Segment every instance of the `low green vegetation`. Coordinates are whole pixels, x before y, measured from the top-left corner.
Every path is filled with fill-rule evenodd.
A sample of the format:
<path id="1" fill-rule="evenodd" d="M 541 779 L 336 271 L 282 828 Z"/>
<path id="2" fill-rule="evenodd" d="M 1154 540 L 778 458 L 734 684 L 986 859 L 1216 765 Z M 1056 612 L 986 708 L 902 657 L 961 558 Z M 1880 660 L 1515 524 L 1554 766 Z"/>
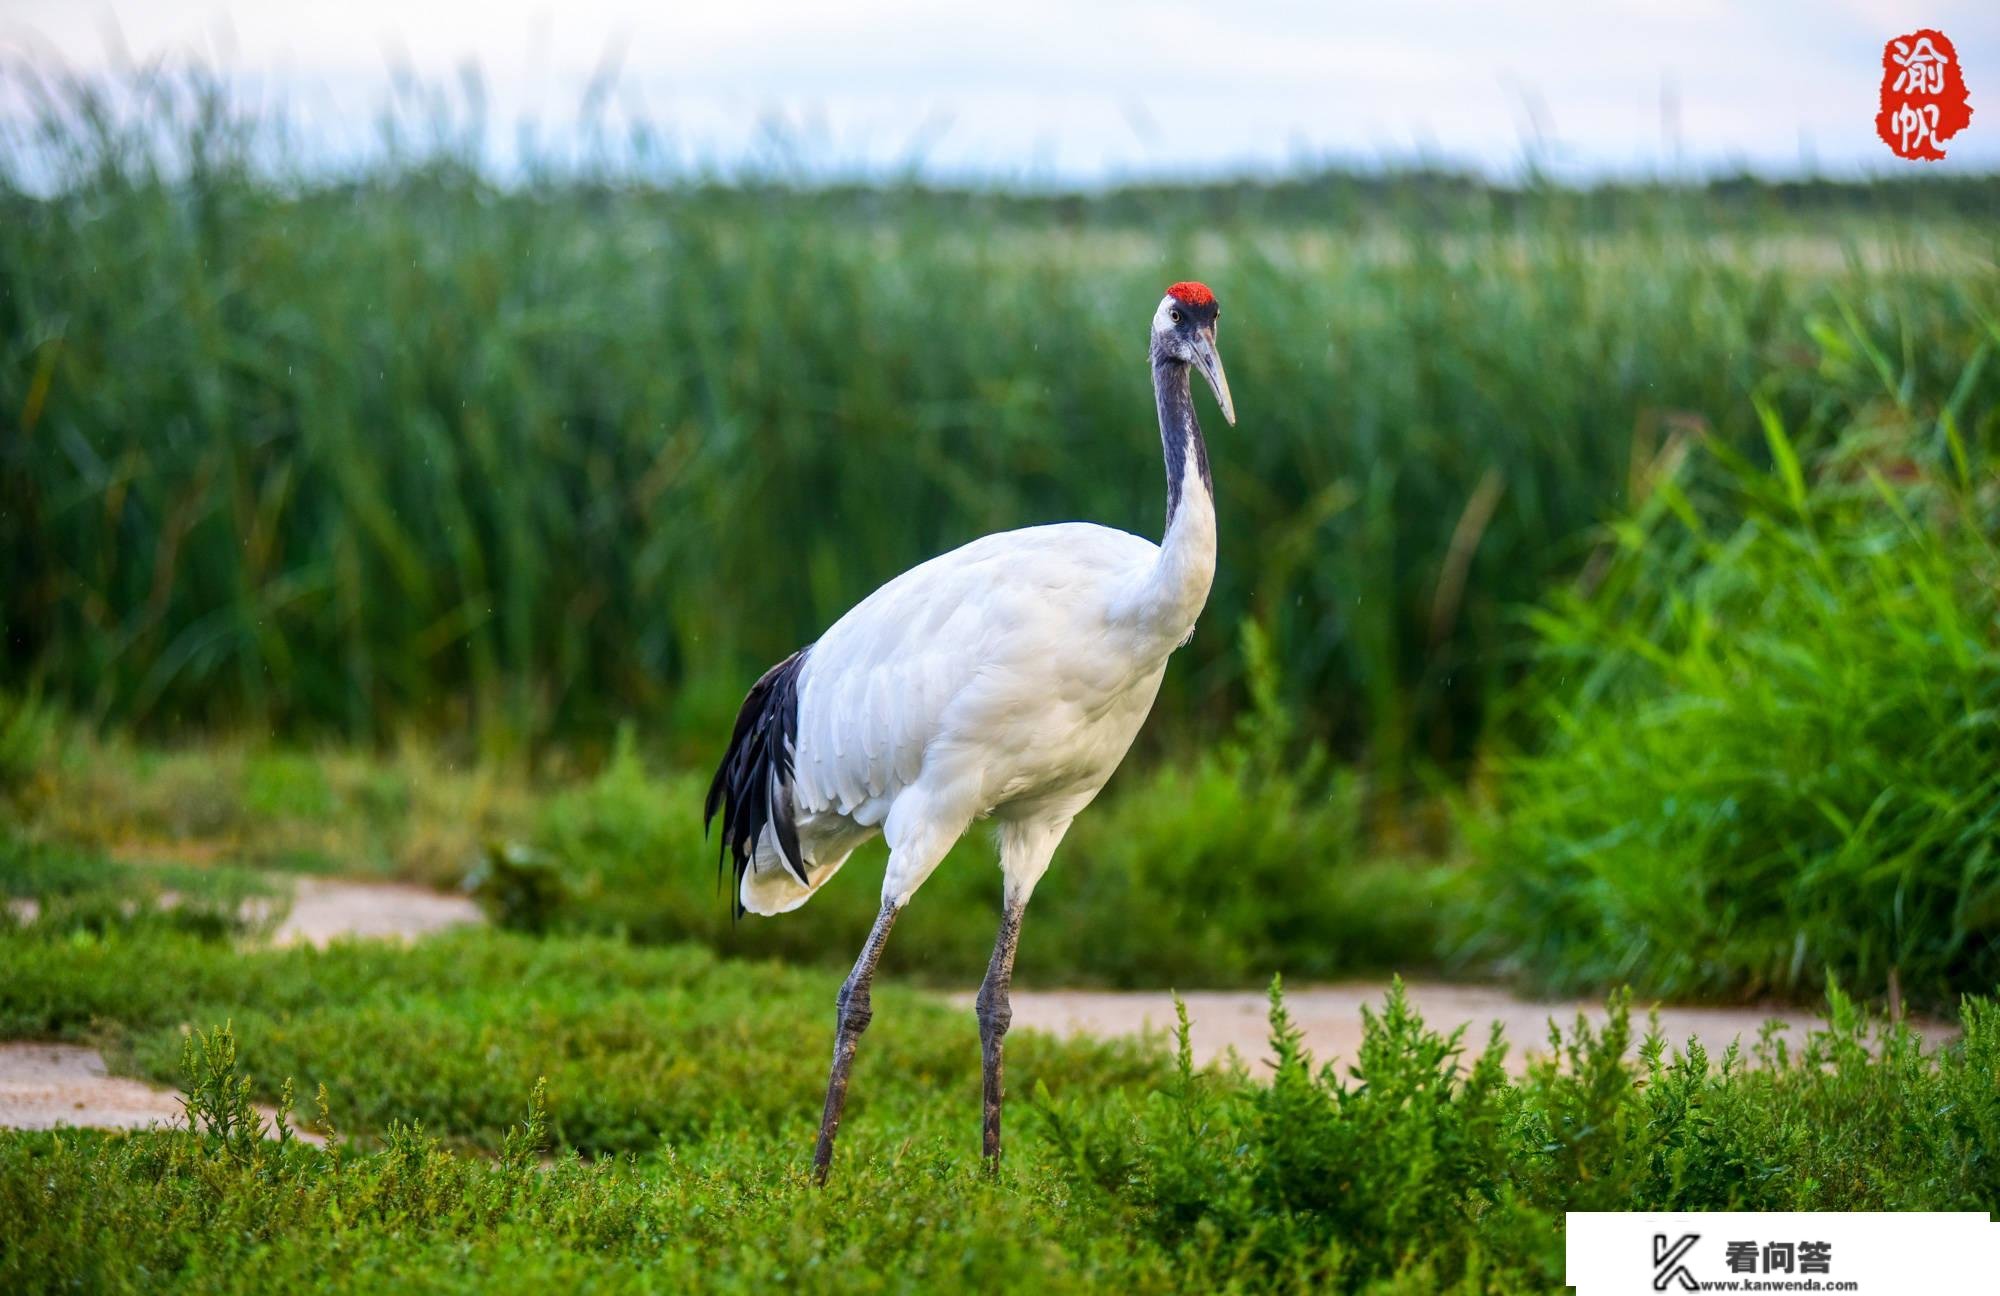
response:
<path id="1" fill-rule="evenodd" d="M 18 926 L 45 932 L 96 933 L 145 927 L 217 937 L 255 935 L 275 924 L 286 912 L 283 888 L 256 871 L 233 866 L 199 867 L 171 864 L 135 868 L 95 854 L 33 848 L 0 826 L 0 899 L 8 905 L 0 920 L 0 933 Z"/>
<path id="2" fill-rule="evenodd" d="M 1496 1042 L 1476 1055 L 1425 1027 L 1393 988 L 1356 1058 L 1308 1058 L 1273 994 L 1272 1079 L 1194 1067 L 1148 1045 L 1062 1043 L 1021 1031 L 1010 1042 L 1009 1161 L 994 1180 L 977 1159 L 977 1039 L 971 1015 L 887 986 L 865 1043 L 833 1185 L 815 1190 L 807 1173 L 837 974 L 717 958 L 702 948 L 476 930 L 415 944 L 272 950 L 140 921 L 106 928 L 54 916 L 0 938 L 0 1031 L 100 1042 L 118 1066 L 182 1087 L 197 1128 L 192 1132 L 0 1134 L 0 1290 L 267 1291 L 310 1279 L 319 1290 L 417 1289 L 838 1290 L 1545 1292 L 1560 1283 L 1561 1211 L 1574 1208 L 1987 1209 L 2000 1198 L 2000 1013 L 1984 999 L 1963 1005 L 1963 1038 L 1930 1052 L 1904 1030 L 1873 1027 L 1837 993 L 1829 1026 L 1807 1040 L 1761 1041 L 1755 1062 L 1634 1043 L 1622 998 L 1602 1028 L 1551 1032 L 1552 1056 L 1511 1079 Z M 248 1102 L 285 1103 L 303 1099 L 270 1126 Z M 286 1133 L 296 1127 L 331 1139 L 315 1148 Z"/>
<path id="3" fill-rule="evenodd" d="M 2000 1198 L 2000 1018 L 1991 1000 L 1966 1000 L 1961 1043 L 1932 1055 L 1902 1026 L 1875 1033 L 1847 997 L 1831 992 L 1829 1025 L 1790 1047 L 1770 1033 L 1754 1046 L 1754 1067 L 1733 1047 L 1719 1059 L 1647 1034 L 1634 1061 L 1626 999 L 1614 997 L 1604 1026 L 1551 1027 L 1547 1051 L 1517 1083 L 1507 1080 L 1504 1045 L 1497 1035 L 1474 1057 L 1459 1037 L 1428 1030 L 1395 984 L 1368 1026 L 1358 1057 L 1319 1064 L 1303 1049 L 1274 986 L 1271 1019 L 1275 1073 L 1267 1085 L 1192 1070 L 1184 1021 L 1176 1076 L 1165 1090 L 1098 1103 L 1057 1103 L 1050 1120 L 1073 1176 L 1118 1215 L 1185 1257 L 1301 1290 L 1491 1291 L 1560 1289 L 1562 1212 L 1573 1210 L 1990 1210 Z"/>
<path id="4" fill-rule="evenodd" d="M 842 1144 L 842 1176 L 825 1192 L 809 1187 L 806 1156 L 824 1082 L 836 973 L 720 959 L 700 948 L 474 930 L 408 947 L 362 942 L 327 949 L 247 950 L 214 934 L 162 929 L 130 912 L 119 927 L 80 923 L 57 908 L 0 938 L 0 1036 L 91 1040 L 121 1068 L 186 1087 L 199 1115 L 234 1129 L 205 1137 L 0 1134 L 0 1290 L 269 1290 L 311 1279 L 323 1289 L 547 1287 L 587 1282 L 628 1290 L 763 1290 L 923 1290 L 964 1281 L 995 1290 L 1088 1289 L 1135 1279 L 1158 1291 L 1172 1283 L 1164 1254 L 1141 1255 L 1093 1218 L 1062 1213 L 1063 1178 L 1033 1159 L 1039 1142 L 1027 1103 L 1019 1104 L 1020 1175 L 992 1185 L 973 1166 L 979 1115 L 977 1031 L 970 1015 L 884 985 Z M 1155 1047 L 1061 1043 L 1023 1033 L 1010 1054 L 1017 1068 L 1063 1094 L 1152 1086 L 1166 1073 Z M 289 1081 L 305 1099 L 293 1122 L 338 1137 L 330 1151 L 243 1138 L 246 1098 L 280 1102 Z M 55 854 L 9 875 L 17 890 L 94 866 Z M 149 1222 L 130 1246 L 106 1244 L 142 1216 Z M 226 1021 L 228 1037 L 191 1042 Z"/>
<path id="5" fill-rule="evenodd" d="M 72 1039 L 97 1043 L 138 1073 L 169 1084 L 177 1078 L 187 1028 L 233 1021 L 245 1070 L 259 1078 L 259 1098 L 273 1100 L 287 1075 L 305 1095 L 323 1083 L 340 1096 L 335 1117 L 350 1128 L 380 1132 L 393 1120 L 421 1121 L 428 1132 L 463 1147 L 494 1147 L 538 1078 L 548 1081 L 554 1134 L 564 1145 L 595 1156 L 645 1151 L 727 1130 L 734 1137 L 811 1129 L 823 1091 L 838 974 L 724 960 L 693 946 L 648 949 L 596 938 L 534 939 L 484 931 L 434 938 L 412 948 L 366 942 L 250 953 L 184 933 L 38 925 L 0 944 L 0 1037 Z M 870 1084 L 854 1096 L 857 1155 L 878 1147 L 862 1122 L 872 1109 L 945 1108 L 976 1132 L 978 1117 L 978 1039 L 970 1012 L 952 1012 L 901 987 L 884 987 L 868 1042 Z M 1055 1087 L 1113 1088 L 1157 1073 L 1157 1059 L 1134 1047 L 1087 1047 L 1024 1036 L 1018 1055 L 1028 1074 L 1046 1069 Z"/>
<path id="6" fill-rule="evenodd" d="M 38 715 L 33 771 L 0 796 L 0 816 L 36 836 L 140 861 L 228 862 L 281 873 L 328 873 L 399 878 L 439 887 L 457 886 L 486 841 L 516 839 L 531 831 L 542 799 L 588 780 L 554 760 L 540 766 L 532 779 L 518 767 L 495 762 L 463 763 L 447 750 L 412 741 L 389 753 L 350 748 L 305 749 L 228 739 L 164 746 L 141 745 L 116 735 L 100 735 L 45 706 L 10 703 Z M 680 790 L 660 780 L 655 794 L 665 806 Z M 0 693 L 0 716 L 11 700 Z"/>

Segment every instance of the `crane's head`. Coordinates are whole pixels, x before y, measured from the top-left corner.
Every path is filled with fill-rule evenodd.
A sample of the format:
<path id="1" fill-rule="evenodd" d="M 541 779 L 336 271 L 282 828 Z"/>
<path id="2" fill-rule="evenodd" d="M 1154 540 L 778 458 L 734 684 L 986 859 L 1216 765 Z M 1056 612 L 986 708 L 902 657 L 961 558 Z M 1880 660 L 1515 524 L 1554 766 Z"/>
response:
<path id="1" fill-rule="evenodd" d="M 1152 352 L 1155 363 L 1176 363 L 1196 367 L 1209 382 L 1225 420 L 1233 426 L 1235 418 L 1229 386 L 1216 347 L 1216 332 L 1219 309 L 1214 293 L 1205 285 L 1197 282 L 1181 282 L 1171 285 L 1161 301 L 1152 323 Z"/>

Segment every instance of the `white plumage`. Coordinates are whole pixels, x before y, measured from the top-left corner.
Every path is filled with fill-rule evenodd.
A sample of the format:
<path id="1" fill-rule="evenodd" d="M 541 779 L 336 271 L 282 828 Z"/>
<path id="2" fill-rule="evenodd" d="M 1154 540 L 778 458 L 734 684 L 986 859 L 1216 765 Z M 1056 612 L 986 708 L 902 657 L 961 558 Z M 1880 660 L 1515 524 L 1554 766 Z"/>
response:
<path id="1" fill-rule="evenodd" d="M 892 849 L 883 898 L 903 905 L 972 820 L 990 815 L 1027 831 L 1005 834 L 1002 863 L 1010 892 L 1032 887 L 1048 859 L 1021 852 L 1031 844 L 1052 851 L 1074 814 L 1090 801 L 1117 767 L 1152 705 L 1171 650 L 1186 638 L 1208 590 L 1214 558 L 1214 515 L 1177 517 L 1191 554 L 1183 572 L 1162 571 L 1159 547 L 1130 533 L 1077 522 L 986 536 L 899 575 L 845 615 L 808 651 L 800 671 L 792 798 L 809 889 L 788 870 L 770 826 L 741 882 L 741 903 L 751 913 L 772 914 L 794 909 L 829 879 L 855 847 L 883 829 Z"/>
<path id="2" fill-rule="evenodd" d="M 1168 525 L 1160 545 L 1103 525 L 1064 523 L 989 535 L 921 564 L 887 583 L 837 621 L 819 640 L 769 672 L 751 691 L 709 795 L 708 813 L 723 812 L 723 850 L 734 857 L 741 909 L 765 916 L 795 909 L 831 879 L 855 848 L 880 831 L 891 848 L 876 926 L 841 994 L 836 1052 L 816 1164 L 825 1175 L 857 1038 L 868 1021 L 868 987 L 891 922 L 972 822 L 990 816 L 997 822 L 1005 884 L 1001 931 L 980 999 L 987 1086 L 986 1152 L 999 1153 L 1000 1039 L 1007 1027 L 1006 998 L 1022 911 L 1074 816 L 1094 798 L 1122 760 L 1154 702 L 1169 656 L 1191 633 L 1213 579 L 1217 533 L 1205 448 L 1189 395 L 1189 366 L 1203 371 L 1232 422 L 1228 387 L 1214 349 L 1215 299 L 1201 284 L 1172 287 L 1153 318 L 1151 357 L 1168 481 Z"/>

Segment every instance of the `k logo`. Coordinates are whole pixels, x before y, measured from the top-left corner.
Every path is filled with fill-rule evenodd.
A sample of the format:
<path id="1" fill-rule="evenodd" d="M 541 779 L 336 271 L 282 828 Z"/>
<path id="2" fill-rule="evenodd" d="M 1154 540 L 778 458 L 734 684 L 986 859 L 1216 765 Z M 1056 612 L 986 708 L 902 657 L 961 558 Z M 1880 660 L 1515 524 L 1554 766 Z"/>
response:
<path id="1" fill-rule="evenodd" d="M 1698 1290 L 1697 1282 L 1681 1260 L 1698 1240 L 1700 1234 L 1684 1234 L 1669 1247 L 1666 1234 L 1655 1234 L 1653 1238 L 1653 1259 L 1656 1272 L 1652 1287 L 1657 1291 L 1666 1291 L 1674 1280 L 1678 1279 L 1683 1289 L 1689 1291 Z"/>

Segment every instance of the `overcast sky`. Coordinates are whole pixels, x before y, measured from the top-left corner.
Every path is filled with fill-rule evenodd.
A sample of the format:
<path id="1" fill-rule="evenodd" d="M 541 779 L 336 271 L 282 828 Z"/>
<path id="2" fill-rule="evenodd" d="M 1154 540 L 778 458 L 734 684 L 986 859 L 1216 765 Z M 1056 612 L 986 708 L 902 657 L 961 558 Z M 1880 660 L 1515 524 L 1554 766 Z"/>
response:
<path id="1" fill-rule="evenodd" d="M 934 175 L 1084 183 L 1130 175 L 1284 168 L 1306 161 L 1403 162 L 1425 157 L 1515 174 L 1532 139 L 1560 175 L 1715 170 L 1741 163 L 1785 173 L 1810 165 L 1837 174 L 1905 168 L 1872 135 L 1882 42 L 1922 25 L 1938 26 L 1956 42 L 1976 112 L 1971 127 L 1948 145 L 1950 171 L 2000 168 L 2000 2 L 1868 0 L 1597 0 L 1593 3 L 1390 3 L 1013 0 L 1001 5 L 949 5 L 908 0 L 613 3 L 608 0 L 351 0 L 312 4 L 210 0 L 0 0 L 0 48 L 28 61 L 98 68 L 165 55 L 217 61 L 257 94 L 281 96 L 328 149 L 364 146 L 397 66 L 432 84 L 454 84 L 468 62 L 481 69 L 495 156 L 509 154 L 524 116 L 561 140 L 594 73 L 611 59 L 619 69 L 608 103 L 612 120 L 640 116 L 669 132 L 679 161 L 729 164 L 763 147 L 773 123 L 823 169 L 889 169 L 915 154 Z"/>

